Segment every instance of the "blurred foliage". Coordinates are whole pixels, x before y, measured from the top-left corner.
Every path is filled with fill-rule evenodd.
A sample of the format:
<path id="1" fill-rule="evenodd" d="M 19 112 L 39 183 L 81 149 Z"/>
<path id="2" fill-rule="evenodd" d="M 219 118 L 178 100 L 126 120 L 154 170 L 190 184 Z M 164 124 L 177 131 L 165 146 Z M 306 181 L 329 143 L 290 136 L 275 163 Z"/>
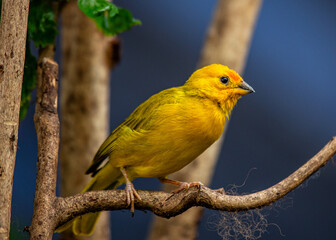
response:
<path id="1" fill-rule="evenodd" d="M 33 0 L 30 2 L 29 11 L 28 24 L 27 35 L 26 54 L 24 68 L 24 74 L 23 78 L 21 99 L 20 108 L 20 121 L 23 120 L 27 113 L 29 105 L 31 98 L 31 92 L 35 89 L 36 85 L 37 69 L 37 59 L 32 55 L 30 45 L 31 39 L 37 48 L 41 47 L 43 48 L 49 44 L 53 44 L 58 33 L 57 29 L 57 25 L 54 14 L 52 6 L 52 1 Z"/>
<path id="2" fill-rule="evenodd" d="M 32 40 L 37 48 L 45 47 L 49 44 L 53 44 L 58 33 L 52 3 L 53 5 L 53 0 L 32 0 L 29 7 L 26 52 L 22 90 L 20 109 L 20 120 L 23 120 L 27 113 L 31 96 L 31 92 L 35 89 L 36 83 L 36 79 L 37 59 L 31 53 L 30 43 Z M 78 0 L 78 5 L 81 10 L 97 24 L 97 27 L 103 31 L 105 35 L 116 35 L 124 31 L 129 30 L 131 27 L 142 24 L 139 20 L 134 19 L 130 11 L 118 7 L 106 0 Z M 2 6 L 2 0 L 0 0 L 0 6 Z M 0 20 L 1 18 L 1 7 L 0 9 Z"/>
<path id="3" fill-rule="evenodd" d="M 30 47 L 30 42 L 29 37 L 27 37 L 26 50 L 25 62 L 24 67 L 24 73 L 23 77 L 22 90 L 20 108 L 20 121 L 23 120 L 27 113 L 31 97 L 31 92 L 35 89 L 36 85 L 37 70 L 37 62 L 36 57 L 32 55 Z"/>
<path id="4" fill-rule="evenodd" d="M 28 33 L 31 39 L 34 43 L 36 47 L 44 47 L 49 44 L 53 44 L 57 34 L 58 34 L 57 28 L 57 24 L 55 18 L 52 6 L 52 1 L 40 0 L 32 0 L 30 4 L 29 10 L 28 27 Z"/>
<path id="5" fill-rule="evenodd" d="M 117 6 L 106 0 L 78 0 L 78 5 L 81 10 L 89 17 L 94 20 L 98 28 L 103 31 L 105 35 L 116 35 L 124 31 L 128 30 L 132 27 L 141 24 L 141 21 L 134 19 L 131 12 L 129 10 L 117 7 Z"/>

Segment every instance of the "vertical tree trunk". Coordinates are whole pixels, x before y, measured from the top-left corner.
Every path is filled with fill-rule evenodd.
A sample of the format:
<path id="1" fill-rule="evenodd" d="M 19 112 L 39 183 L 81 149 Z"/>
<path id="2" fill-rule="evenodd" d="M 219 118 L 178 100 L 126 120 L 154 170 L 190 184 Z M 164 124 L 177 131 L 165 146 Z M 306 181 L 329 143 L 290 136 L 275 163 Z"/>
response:
<path id="1" fill-rule="evenodd" d="M 112 39 L 105 36 L 97 29 L 95 23 L 81 12 L 77 5 L 77 1 L 70 1 L 64 8 L 62 12 L 62 64 L 63 68 L 61 86 L 61 192 L 62 196 L 69 196 L 80 192 L 89 181 L 91 177 L 84 174 L 88 167 L 101 143 L 106 139 L 108 133 L 109 113 L 109 70 L 113 61 L 111 57 L 111 53 Z M 101 215 L 93 235 L 87 239 L 110 239 L 109 214 L 106 212 Z M 67 231 L 62 234 L 62 239 L 84 239 L 73 235 L 71 231 Z"/>
<path id="2" fill-rule="evenodd" d="M 199 67 L 214 63 L 220 63 L 226 65 L 240 73 L 243 71 L 255 22 L 262 2 L 261 0 L 219 0 L 207 35 L 199 62 Z M 149 238 L 150 240 L 179 239 L 196 239 L 197 233 L 198 225 L 202 215 L 202 208 L 192 208 L 183 214 L 168 220 L 155 216 L 152 226 Z M 196 160 L 180 171 L 171 175 L 170 178 L 188 182 L 195 181 L 200 181 L 206 185 L 210 184 L 225 133 L 225 130 L 223 136 L 200 156 Z M 166 191 L 172 190 L 169 186 L 163 186 Z"/>
<path id="3" fill-rule="evenodd" d="M 2 1 L 2 8 L 0 32 L 0 162 L 0 239 L 9 239 L 12 191 L 13 177 L 17 147 L 19 120 L 19 116 L 22 82 L 24 68 L 26 40 L 29 0 L 23 0 L 11 1 Z"/>

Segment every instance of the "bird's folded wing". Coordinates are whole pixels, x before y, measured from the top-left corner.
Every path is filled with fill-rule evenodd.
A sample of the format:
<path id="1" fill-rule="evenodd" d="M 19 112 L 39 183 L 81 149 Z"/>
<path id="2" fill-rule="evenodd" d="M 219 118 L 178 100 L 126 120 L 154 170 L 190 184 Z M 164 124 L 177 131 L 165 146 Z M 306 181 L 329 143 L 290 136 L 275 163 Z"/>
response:
<path id="1" fill-rule="evenodd" d="M 136 136 L 140 132 L 153 130 L 154 126 L 156 125 L 155 120 L 158 111 L 160 111 L 160 108 L 167 104 L 174 104 L 178 102 L 183 91 L 177 88 L 171 88 L 154 95 L 135 109 L 133 113 L 111 133 L 111 134 L 103 143 L 98 150 L 90 166 L 86 172 L 86 174 L 92 173 L 93 177 L 101 168 L 102 164 L 107 157 L 114 151 L 118 145 L 117 142 L 123 139 L 127 139 L 127 135 L 129 140 L 132 136 L 132 135 Z"/>

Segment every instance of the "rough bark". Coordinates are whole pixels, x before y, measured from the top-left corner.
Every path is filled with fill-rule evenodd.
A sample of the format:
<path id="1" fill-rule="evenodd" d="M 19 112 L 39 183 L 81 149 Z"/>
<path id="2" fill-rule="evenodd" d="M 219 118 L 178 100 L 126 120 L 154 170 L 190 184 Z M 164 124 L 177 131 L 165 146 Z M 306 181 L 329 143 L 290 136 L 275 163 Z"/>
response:
<path id="1" fill-rule="evenodd" d="M 61 124 L 62 128 L 61 139 L 61 196 L 69 196 L 80 192 L 90 180 L 90 176 L 84 174 L 91 162 L 95 153 L 101 144 L 106 138 L 108 133 L 109 113 L 109 70 L 116 60 L 112 58 L 112 54 L 115 38 L 106 37 L 97 28 L 93 21 L 83 14 L 79 9 L 77 5 L 77 1 L 71 1 L 62 9 L 62 62 L 63 66 L 61 90 Z M 84 239 L 110 239 L 109 217 L 109 213 L 106 212 L 101 215 L 93 235 Z M 62 239 L 82 239 L 84 237 L 74 236 L 71 231 L 67 231 L 62 234 Z"/>
<path id="2" fill-rule="evenodd" d="M 199 62 L 199 67 L 214 63 L 220 63 L 226 65 L 242 74 L 244 68 L 255 23 L 262 1 L 260 0 L 219 0 L 210 26 L 207 35 Z M 149 237 L 150 240 L 179 239 L 195 239 L 197 234 L 197 230 L 202 214 L 202 208 L 194 208 L 179 216 L 168 220 L 157 217 L 154 218 Z M 210 184 L 225 133 L 225 130 L 222 137 L 205 152 L 190 164 L 180 171 L 171 175 L 170 178 L 188 182 L 199 181 L 206 185 Z M 171 191 L 170 186 L 165 185 L 163 191 Z M 228 124 L 226 124 L 225 129 L 227 128 Z"/>
<path id="3" fill-rule="evenodd" d="M 25 54 L 26 38 L 29 4 L 29 0 L 19 0 L 17 1 L 2 1 L 2 10 L 0 32 L 0 122 L 0 210 L 0 239 L 9 239 L 12 191 L 13 177 L 17 147 L 19 120 L 19 116 L 22 82 L 24 68 Z"/>
<path id="4" fill-rule="evenodd" d="M 56 209 L 54 208 L 54 204 L 56 196 L 57 166 L 58 158 L 59 136 L 59 121 L 57 111 L 58 70 L 58 66 L 57 63 L 50 59 L 44 58 L 41 62 L 38 67 L 41 74 L 37 79 L 37 96 L 34 120 L 37 135 L 38 145 L 38 150 L 37 171 L 33 218 L 31 227 L 29 229 L 30 235 L 30 239 L 52 239 L 53 232 L 55 221 L 54 217 Z"/>
<path id="5" fill-rule="evenodd" d="M 336 137 L 333 137 L 318 153 L 296 171 L 282 181 L 267 189 L 252 194 L 236 196 L 232 195 L 226 195 L 223 191 L 223 189 L 213 190 L 203 186 L 199 188 L 195 187 L 191 188 L 187 191 L 182 191 L 176 194 L 154 191 L 144 191 L 138 190 L 138 193 L 141 197 L 142 201 L 136 200 L 135 205 L 136 209 L 149 210 L 161 217 L 169 218 L 182 213 L 193 206 L 200 206 L 215 210 L 230 211 L 242 211 L 250 209 L 258 208 L 269 205 L 278 200 L 300 185 L 328 162 L 336 152 Z M 128 209 L 126 201 L 126 192 L 123 190 L 109 190 L 107 191 L 96 191 L 78 194 L 70 197 L 62 198 L 57 198 L 55 206 L 57 215 L 55 217 L 57 226 L 61 225 L 76 216 L 90 212 L 105 210 L 115 210 Z"/>

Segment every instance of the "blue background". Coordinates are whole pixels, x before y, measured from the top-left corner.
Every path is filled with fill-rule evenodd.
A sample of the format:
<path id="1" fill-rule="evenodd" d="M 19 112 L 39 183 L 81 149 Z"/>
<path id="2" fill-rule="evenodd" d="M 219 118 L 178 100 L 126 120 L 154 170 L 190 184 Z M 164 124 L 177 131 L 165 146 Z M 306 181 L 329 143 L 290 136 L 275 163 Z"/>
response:
<path id="1" fill-rule="evenodd" d="M 336 1 L 302 0 L 292 0 L 272 1 L 264 1 L 257 23 L 243 77 L 257 92 L 240 100 L 232 115 L 229 127 L 211 187 L 215 188 L 224 187 L 229 190 L 229 184 L 239 185 L 243 183 L 250 169 L 257 168 L 251 172 L 244 186 L 237 189 L 239 194 L 253 192 L 267 188 L 286 177 L 303 164 L 326 144 L 336 132 L 336 77 Z M 142 20 L 143 25 L 121 35 L 123 43 L 123 54 L 121 63 L 112 74 L 111 89 L 111 130 L 121 123 L 131 112 L 134 108 L 153 94 L 167 88 L 183 84 L 195 69 L 206 32 L 215 4 L 214 0 L 203 1 L 195 0 L 145 1 L 117 1 L 115 3 L 131 10 L 134 16 Z M 270 225 L 260 239 L 303 239 L 308 240 L 319 239 L 328 240 L 335 239 L 336 233 L 335 223 L 336 205 L 336 170 L 335 161 L 323 168 L 308 181 L 288 196 L 284 201 L 263 210 Z M 12 214 L 13 232 L 27 238 L 22 232 L 23 226 L 30 224 L 32 213 L 36 167 L 36 137 L 32 119 L 34 108 L 33 104 L 26 118 L 20 125 L 17 158 L 15 171 Z M 152 214 L 138 211 L 133 219 L 127 210 L 111 213 L 113 239 L 146 239 Z M 199 239 L 221 239 L 212 223 L 216 222 L 220 214 L 214 211 L 206 210 L 200 226 Z M 160 185 L 156 179 L 137 179 L 134 186 L 139 189 L 159 189 Z"/>

